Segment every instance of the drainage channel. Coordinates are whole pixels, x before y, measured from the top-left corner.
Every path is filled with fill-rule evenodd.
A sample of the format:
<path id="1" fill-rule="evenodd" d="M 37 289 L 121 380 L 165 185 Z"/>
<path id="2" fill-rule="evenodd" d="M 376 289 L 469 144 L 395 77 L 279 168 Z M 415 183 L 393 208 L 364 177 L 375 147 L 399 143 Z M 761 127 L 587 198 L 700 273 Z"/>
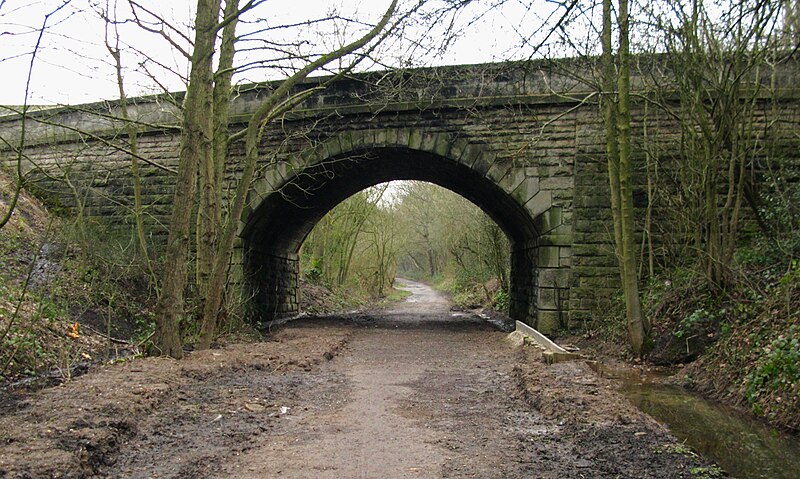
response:
<path id="1" fill-rule="evenodd" d="M 734 478 L 795 479 L 800 477 L 800 437 L 783 433 L 737 410 L 702 398 L 680 387 L 643 381 L 638 377 L 611 369 L 598 364 L 596 370 L 602 375 L 619 381 L 621 392 L 641 410 L 667 425 L 675 436 L 700 454 L 715 462 Z"/>

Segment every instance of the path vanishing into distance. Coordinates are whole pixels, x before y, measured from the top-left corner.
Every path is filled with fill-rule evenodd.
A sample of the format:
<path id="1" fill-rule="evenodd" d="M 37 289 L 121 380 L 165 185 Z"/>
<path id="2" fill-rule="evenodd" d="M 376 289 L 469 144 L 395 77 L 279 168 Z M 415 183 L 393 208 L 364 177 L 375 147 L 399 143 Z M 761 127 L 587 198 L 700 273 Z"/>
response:
<path id="1" fill-rule="evenodd" d="M 444 473 L 480 477 L 496 475 L 511 477 L 522 470 L 513 457 L 514 442 L 506 415 L 497 413 L 508 409 L 514 382 L 510 375 L 515 353 L 492 328 L 475 316 L 449 310 L 449 302 L 425 284 L 405 281 L 399 286 L 412 292 L 406 301 L 363 320 L 361 326 L 349 340 L 347 350 L 320 372 L 326 383 L 307 391 L 308 400 L 293 420 L 296 427 L 226 466 L 222 476 L 241 473 L 241 477 L 366 478 L 437 477 Z M 341 384 L 340 394 L 327 394 L 331 384 Z"/>
<path id="2" fill-rule="evenodd" d="M 37 477 L 42 476 L 138 478 L 162 477 L 311 478 L 664 478 L 695 477 L 689 470 L 702 464 L 701 459 L 681 454 L 672 437 L 658 423 L 638 411 L 582 361 L 546 366 L 531 347 L 512 346 L 506 335 L 471 313 L 449 311 L 449 301 L 426 285 L 405 280 L 397 285 L 412 292 L 407 300 L 384 310 L 325 318 L 306 318 L 288 323 L 262 342 L 234 344 L 221 349 L 193 353 L 184 361 L 150 358 L 107 367 L 60 386 L 3 402 L 0 429 L 9 428 L 9 437 L 0 447 L 0 477 Z"/>

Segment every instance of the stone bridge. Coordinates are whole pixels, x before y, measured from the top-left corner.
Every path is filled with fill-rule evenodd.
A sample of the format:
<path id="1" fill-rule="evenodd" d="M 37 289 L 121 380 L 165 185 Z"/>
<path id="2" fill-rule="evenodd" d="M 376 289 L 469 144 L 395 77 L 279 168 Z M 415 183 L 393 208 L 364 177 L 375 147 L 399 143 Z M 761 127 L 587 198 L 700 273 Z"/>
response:
<path id="1" fill-rule="evenodd" d="M 581 323 L 606 302 L 619 280 L 611 243 L 603 119 L 598 106 L 594 64 L 567 60 L 557 62 L 507 63 L 360 74 L 335 81 L 268 128 L 263 138 L 261 166 L 240 222 L 239 240 L 232 262 L 233 279 L 261 322 L 298 312 L 299 246 L 324 214 L 353 193 L 381 182 L 400 179 L 430 181 L 464 196 L 485 211 L 505 232 L 511 243 L 510 316 L 547 332 Z M 118 103 L 103 103 L 35 112 L 27 121 L 25 168 L 37 179 L 35 187 L 68 208 L 81 205 L 84 215 L 118 223 L 128 222 L 133 201 L 127 131 L 121 121 Z M 131 117 L 136 119 L 145 203 L 152 236 L 165 234 L 179 150 L 179 96 L 136 98 L 131 106 Z M 272 83 L 242 87 L 233 101 L 231 131 L 240 131 Z M 680 137 L 673 118 L 649 111 L 650 128 L 664 145 Z M 225 179 L 231 183 L 240 171 L 243 145 L 235 141 L 230 147 Z M 0 135 L 11 139 L 19 130 L 19 118 L 11 115 L 0 118 Z M 795 101 L 780 104 L 782 113 L 797 125 L 798 111 Z M 302 87 L 315 86 L 329 78 L 309 79 Z M 634 124 L 634 137 L 641 137 L 643 124 Z M 637 103 L 634 118 L 641 118 L 644 106 Z"/>

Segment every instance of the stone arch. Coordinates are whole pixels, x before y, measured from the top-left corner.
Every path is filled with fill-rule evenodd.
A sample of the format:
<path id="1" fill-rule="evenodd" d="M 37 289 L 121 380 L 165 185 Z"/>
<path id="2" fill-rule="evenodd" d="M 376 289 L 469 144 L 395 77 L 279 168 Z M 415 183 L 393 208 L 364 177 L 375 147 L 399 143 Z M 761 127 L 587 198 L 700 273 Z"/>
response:
<path id="1" fill-rule="evenodd" d="M 504 231 L 512 245 L 510 311 L 513 318 L 544 329 L 551 329 L 543 321 L 541 278 L 545 279 L 540 268 L 561 269 L 559 248 L 555 252 L 555 265 L 551 254 L 541 254 L 548 247 L 548 233 L 561 224 L 561 208 L 553 208 L 549 191 L 540 191 L 538 178 L 526 176 L 525 167 L 518 167 L 509 159 L 501 158 L 487 147 L 450 134 L 413 128 L 390 129 L 349 131 L 331 137 L 296 156 L 289 162 L 279 162 L 267 168 L 251 190 L 241 222 L 239 248 L 235 263 L 240 268 L 243 285 L 251 297 L 257 320 L 268 322 L 276 318 L 297 313 L 298 256 L 299 248 L 315 224 L 335 205 L 362 189 L 385 181 L 401 179 L 429 181 L 458 193 L 482 208 Z M 552 308 L 560 312 L 560 304 Z"/>

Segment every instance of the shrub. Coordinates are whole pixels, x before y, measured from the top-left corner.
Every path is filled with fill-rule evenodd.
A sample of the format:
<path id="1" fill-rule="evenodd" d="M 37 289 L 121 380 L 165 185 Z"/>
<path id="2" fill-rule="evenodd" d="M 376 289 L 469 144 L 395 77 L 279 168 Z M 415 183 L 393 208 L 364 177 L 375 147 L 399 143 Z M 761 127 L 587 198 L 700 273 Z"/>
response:
<path id="1" fill-rule="evenodd" d="M 745 377 L 747 401 L 752 405 L 756 405 L 763 396 L 784 391 L 789 392 L 796 389 L 800 381 L 800 327 L 797 323 L 790 326 L 785 333 L 780 335 L 763 348 L 760 356 L 756 362 L 752 371 Z"/>
<path id="2" fill-rule="evenodd" d="M 502 312 L 508 312 L 509 308 L 509 294 L 503 289 L 499 289 L 494 295 L 493 300 L 493 304 L 495 309 Z"/>

